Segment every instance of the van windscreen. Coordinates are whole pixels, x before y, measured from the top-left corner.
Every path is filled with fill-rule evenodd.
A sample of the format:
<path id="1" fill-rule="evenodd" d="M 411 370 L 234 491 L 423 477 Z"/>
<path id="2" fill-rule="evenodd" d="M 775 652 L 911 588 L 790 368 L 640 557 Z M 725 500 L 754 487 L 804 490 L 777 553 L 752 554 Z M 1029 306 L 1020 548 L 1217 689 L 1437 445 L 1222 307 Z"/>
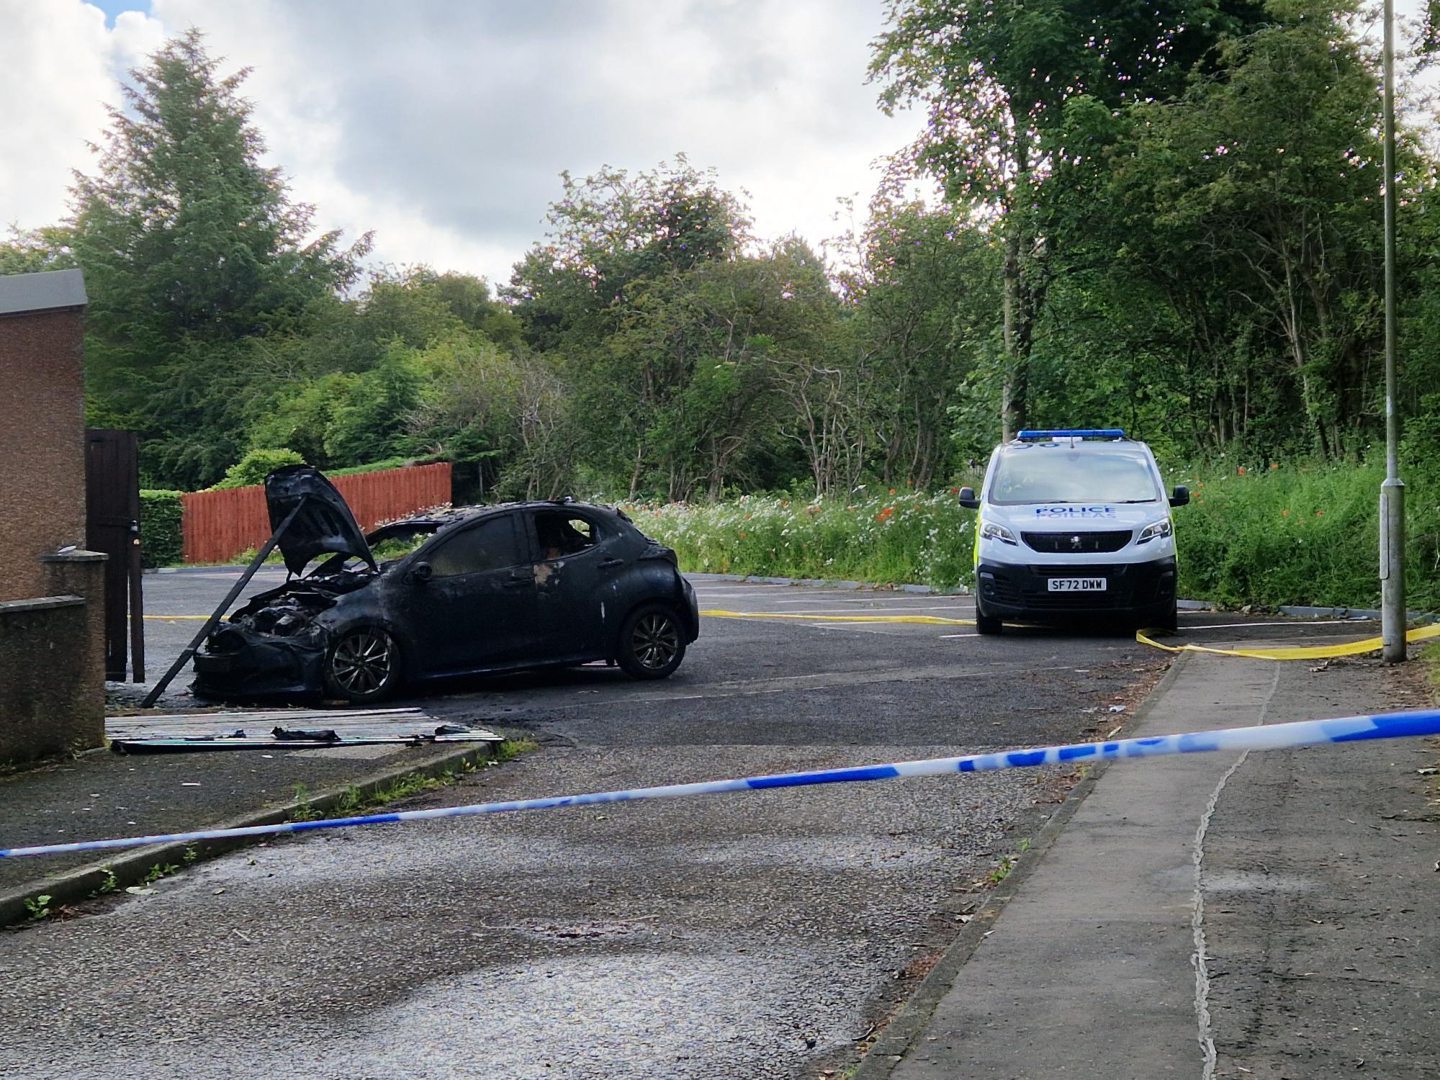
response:
<path id="1" fill-rule="evenodd" d="M 1007 454 L 998 462 L 988 497 L 989 502 L 1000 505 L 1018 505 L 1046 503 L 1145 503 L 1158 501 L 1162 495 L 1146 460 L 1132 454 L 1095 451 L 1074 452 L 1047 447 L 1034 447 Z"/>

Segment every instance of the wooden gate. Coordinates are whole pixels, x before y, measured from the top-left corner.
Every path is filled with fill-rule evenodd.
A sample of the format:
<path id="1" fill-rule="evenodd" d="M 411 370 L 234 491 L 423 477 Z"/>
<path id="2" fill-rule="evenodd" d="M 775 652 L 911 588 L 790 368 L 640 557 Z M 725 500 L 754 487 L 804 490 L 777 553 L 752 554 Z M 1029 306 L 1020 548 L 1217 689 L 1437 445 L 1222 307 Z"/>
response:
<path id="1" fill-rule="evenodd" d="M 144 649 L 138 458 L 138 441 L 133 432 L 89 428 L 86 433 L 87 548 L 106 554 L 104 616 L 106 644 L 105 667 L 107 680 L 124 681 L 127 669 L 127 636 L 131 645 L 134 682 L 144 682 Z"/>

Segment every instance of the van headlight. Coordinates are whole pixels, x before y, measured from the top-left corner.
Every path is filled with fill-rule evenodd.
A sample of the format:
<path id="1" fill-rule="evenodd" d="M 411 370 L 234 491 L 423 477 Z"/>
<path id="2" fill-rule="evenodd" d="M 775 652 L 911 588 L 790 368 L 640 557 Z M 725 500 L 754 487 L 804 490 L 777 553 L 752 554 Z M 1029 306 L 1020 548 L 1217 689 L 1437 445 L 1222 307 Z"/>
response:
<path id="1" fill-rule="evenodd" d="M 1166 518 L 1147 525 L 1141 530 L 1136 540 L 1137 545 L 1147 543 L 1153 539 L 1166 538 L 1173 535 L 1173 526 L 1171 520 Z"/>
<path id="2" fill-rule="evenodd" d="M 981 540 L 997 540 L 1010 545 L 1017 545 L 1017 541 L 1013 534 L 1003 526 L 993 522 L 985 522 L 981 528 Z"/>

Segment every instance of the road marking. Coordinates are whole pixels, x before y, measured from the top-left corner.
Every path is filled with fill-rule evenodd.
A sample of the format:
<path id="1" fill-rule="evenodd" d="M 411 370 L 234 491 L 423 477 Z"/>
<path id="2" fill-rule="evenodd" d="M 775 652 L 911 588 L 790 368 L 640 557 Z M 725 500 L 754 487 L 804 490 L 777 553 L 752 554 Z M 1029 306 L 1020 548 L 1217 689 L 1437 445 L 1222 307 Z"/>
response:
<path id="1" fill-rule="evenodd" d="M 784 620 L 831 623 L 905 623 L 931 625 L 975 625 L 974 619 L 960 619 L 921 615 L 838 615 L 827 613 L 796 613 L 742 612 L 719 609 L 707 609 L 700 612 L 702 616 L 730 619 Z"/>

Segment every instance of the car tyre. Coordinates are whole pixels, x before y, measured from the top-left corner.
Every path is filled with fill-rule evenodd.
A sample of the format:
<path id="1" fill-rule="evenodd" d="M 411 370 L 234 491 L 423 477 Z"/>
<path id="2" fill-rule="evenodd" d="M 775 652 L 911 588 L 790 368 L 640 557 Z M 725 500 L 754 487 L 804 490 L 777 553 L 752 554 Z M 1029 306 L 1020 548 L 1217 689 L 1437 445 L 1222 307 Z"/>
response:
<path id="1" fill-rule="evenodd" d="M 388 632 L 378 627 L 364 626 L 346 631 L 335 640 L 327 651 L 324 672 L 325 688 L 329 696 L 342 698 L 352 703 L 367 703 L 380 700 L 394 691 L 401 679 L 401 660 L 398 644 Z"/>
<path id="2" fill-rule="evenodd" d="M 630 677 L 640 679 L 660 679 L 671 675 L 682 661 L 686 650 L 684 629 L 676 613 L 665 605 L 653 604 L 639 607 L 626 618 L 619 636 L 615 660 Z"/>

